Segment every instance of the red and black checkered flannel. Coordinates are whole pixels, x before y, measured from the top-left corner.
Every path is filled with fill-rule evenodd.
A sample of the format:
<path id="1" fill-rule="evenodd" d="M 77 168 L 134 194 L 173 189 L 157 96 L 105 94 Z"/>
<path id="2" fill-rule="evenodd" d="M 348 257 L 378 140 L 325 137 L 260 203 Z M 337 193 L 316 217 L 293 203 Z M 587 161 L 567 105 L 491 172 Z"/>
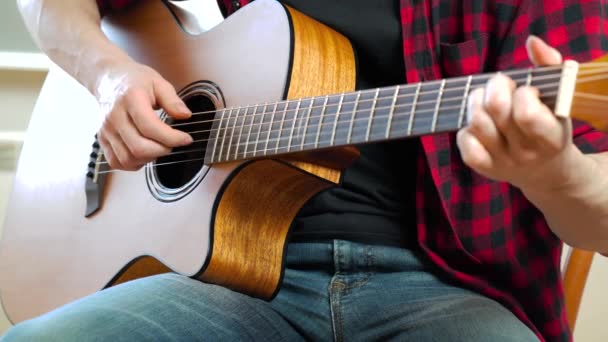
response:
<path id="1" fill-rule="evenodd" d="M 423 151 L 417 161 L 417 226 L 419 243 L 430 259 L 461 285 L 475 290 L 505 305 L 544 341 L 567 341 L 572 339 L 565 311 L 560 269 L 561 242 L 550 230 L 542 214 L 514 187 L 506 183 L 491 181 L 475 173 L 463 164 L 455 140 L 455 134 L 440 134 L 421 138 Z M 521 0 L 517 1 L 495 0 L 427 0 L 423 1 L 401 0 L 401 15 L 403 34 L 403 48 L 407 82 L 413 82 L 530 66 L 525 49 L 525 40 L 531 33 L 539 36 L 558 49 L 565 57 L 584 62 L 603 55 L 608 49 L 608 8 L 603 1 L 579 0 Z M 580 123 L 574 123 L 574 142 L 585 153 L 608 151 L 608 136 Z M 104 10 L 118 9 L 135 0 L 97 0 Z M 249 0 L 219 0 L 228 14 L 245 5 Z"/>

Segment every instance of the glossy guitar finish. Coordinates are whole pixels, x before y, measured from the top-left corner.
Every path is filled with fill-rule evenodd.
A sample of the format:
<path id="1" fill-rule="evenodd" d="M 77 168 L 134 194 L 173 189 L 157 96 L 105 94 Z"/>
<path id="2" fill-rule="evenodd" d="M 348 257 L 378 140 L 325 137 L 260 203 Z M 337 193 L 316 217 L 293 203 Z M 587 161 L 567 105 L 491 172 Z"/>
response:
<path id="1" fill-rule="evenodd" d="M 331 167 L 315 166 L 293 156 L 288 161 L 262 160 L 224 163 L 202 168 L 197 174 L 198 182 L 180 198 L 166 201 L 160 195 L 152 196 L 146 173 L 153 169 L 108 174 L 100 209 L 89 218 L 85 218 L 85 178 L 94 135 L 103 120 L 97 103 L 87 91 L 59 69 L 53 67 L 45 83 L 33 114 L 19 163 L 0 247 L 0 291 L 3 305 L 11 321 L 15 323 L 38 315 L 116 283 L 169 270 L 227 286 L 262 298 L 272 298 L 280 281 L 285 243 L 291 221 L 306 200 L 339 179 L 339 162 L 347 165 L 358 156 L 355 150 L 335 151 L 340 158 L 328 158 L 328 153 L 301 157 Z M 353 52 L 349 42 L 329 29 L 294 11 L 290 14 L 279 2 L 263 0 L 241 10 L 208 32 L 195 36 L 182 31 L 170 4 L 160 1 L 143 1 L 135 16 L 128 13 L 104 19 L 103 27 L 108 36 L 136 59 L 155 68 L 179 90 L 199 81 L 210 81 L 222 91 L 220 105 L 234 106 L 283 100 L 286 96 L 309 96 L 354 90 L 355 81 Z"/>

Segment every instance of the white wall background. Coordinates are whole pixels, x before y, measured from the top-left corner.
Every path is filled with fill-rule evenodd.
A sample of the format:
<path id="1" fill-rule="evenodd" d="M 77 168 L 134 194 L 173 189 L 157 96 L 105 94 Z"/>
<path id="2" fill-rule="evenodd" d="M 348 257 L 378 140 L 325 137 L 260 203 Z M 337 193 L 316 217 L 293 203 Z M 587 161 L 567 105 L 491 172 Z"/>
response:
<path id="1" fill-rule="evenodd" d="M 0 1 L 0 103 L 2 107 L 0 114 L 0 134 L 7 132 L 24 132 L 37 96 L 45 75 L 45 71 L 10 70 L 3 56 L 3 52 L 36 52 L 34 45 L 29 39 L 25 30 L 22 26 L 14 4 L 15 0 Z M 608 316 L 608 304 L 606 290 L 608 282 L 608 259 L 601 257 L 596 257 L 591 270 L 591 274 L 583 300 L 575 334 L 575 340 L 579 341 L 600 342 L 608 341 L 608 325 L 605 320 Z M 14 153 L 4 148 L 0 154 L 0 237 L 4 220 L 5 210 L 12 184 L 15 162 Z M 10 324 L 0 309 L 0 336 L 7 330 Z"/>
<path id="2" fill-rule="evenodd" d="M 36 100 L 37 96 L 46 74 L 45 72 L 27 72 L 16 70 L 5 70 L 0 70 L 0 101 L 3 105 L 0 114 L 0 135 L 10 132 L 23 132 L 26 130 L 28 121 Z M 4 221 L 6 206 L 12 186 L 12 182 L 14 175 L 17 147 L 13 153 L 13 149 L 5 145 L 0 147 L 0 237 L 2 232 L 2 226 Z M 1 309 L 0 311 L 0 337 L 9 326 L 9 323 Z"/>

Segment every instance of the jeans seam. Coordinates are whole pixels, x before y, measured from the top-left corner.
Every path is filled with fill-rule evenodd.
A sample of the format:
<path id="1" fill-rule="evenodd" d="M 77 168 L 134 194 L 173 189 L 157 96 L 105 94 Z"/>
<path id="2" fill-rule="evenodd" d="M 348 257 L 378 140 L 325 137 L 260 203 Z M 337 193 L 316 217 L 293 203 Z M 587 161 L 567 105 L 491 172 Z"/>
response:
<path id="1" fill-rule="evenodd" d="M 334 341 L 343 341 L 343 324 L 340 306 L 340 299 L 342 290 L 346 287 L 345 283 L 341 281 L 341 262 L 342 252 L 340 248 L 340 241 L 334 240 L 333 245 L 334 274 L 330 282 L 329 290 L 330 306 L 331 316 Z"/>
<path id="2" fill-rule="evenodd" d="M 331 318 L 333 331 L 334 341 L 344 341 L 344 329 L 341 310 L 340 306 L 340 302 L 342 291 L 345 287 L 345 284 L 339 279 L 340 275 L 335 274 L 330 283 L 329 292 L 330 304 Z"/>

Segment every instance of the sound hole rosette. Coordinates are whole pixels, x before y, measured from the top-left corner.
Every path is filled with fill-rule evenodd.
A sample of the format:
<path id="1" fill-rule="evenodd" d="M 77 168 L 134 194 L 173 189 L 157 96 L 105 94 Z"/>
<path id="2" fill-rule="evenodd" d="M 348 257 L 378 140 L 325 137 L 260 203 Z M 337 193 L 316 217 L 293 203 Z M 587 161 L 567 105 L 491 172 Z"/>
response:
<path id="1" fill-rule="evenodd" d="M 147 164 L 145 168 L 146 182 L 150 192 L 158 200 L 164 202 L 172 202 L 177 201 L 185 197 L 197 187 L 209 171 L 209 167 L 203 162 L 205 156 L 206 148 L 216 111 L 225 108 L 225 102 L 219 87 L 210 81 L 200 81 L 191 84 L 180 91 L 178 94 L 194 114 L 190 120 L 178 121 L 184 123 L 182 131 L 190 132 L 194 131 L 197 136 L 192 133 L 195 143 L 183 149 L 194 149 L 192 153 L 185 153 L 174 161 L 168 161 L 167 157 L 162 157 Z M 164 110 L 160 115 L 161 120 L 169 124 L 174 122 Z M 200 148 L 200 153 L 193 158 L 193 154 Z"/>

